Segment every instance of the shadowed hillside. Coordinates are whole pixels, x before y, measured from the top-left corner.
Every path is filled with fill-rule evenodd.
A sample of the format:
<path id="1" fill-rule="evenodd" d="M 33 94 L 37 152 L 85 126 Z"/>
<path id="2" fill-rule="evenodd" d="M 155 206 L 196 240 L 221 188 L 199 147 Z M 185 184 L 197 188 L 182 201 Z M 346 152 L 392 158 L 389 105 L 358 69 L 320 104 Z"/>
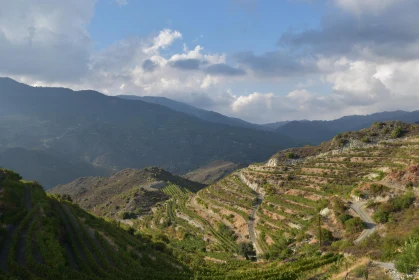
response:
<path id="1" fill-rule="evenodd" d="M 277 133 L 213 123 L 155 104 L 140 101 L 127 100 L 122 98 L 107 96 L 95 91 L 74 91 L 63 88 L 30 87 L 7 78 L 1 78 L 0 86 L 0 149 L 20 147 L 30 150 L 40 150 L 55 154 L 70 162 L 82 161 L 94 167 L 114 171 L 126 168 L 143 168 L 147 166 L 158 166 L 179 174 L 185 173 L 216 160 L 223 160 L 239 163 L 248 163 L 267 159 L 271 154 L 279 149 L 298 145 L 299 143 Z M 32 179 L 40 180 L 42 168 Z M 68 183 L 67 178 L 62 177 L 58 183 Z M 44 162 L 40 162 L 39 167 L 49 165 Z M 22 168 L 17 164 L 17 170 Z"/>

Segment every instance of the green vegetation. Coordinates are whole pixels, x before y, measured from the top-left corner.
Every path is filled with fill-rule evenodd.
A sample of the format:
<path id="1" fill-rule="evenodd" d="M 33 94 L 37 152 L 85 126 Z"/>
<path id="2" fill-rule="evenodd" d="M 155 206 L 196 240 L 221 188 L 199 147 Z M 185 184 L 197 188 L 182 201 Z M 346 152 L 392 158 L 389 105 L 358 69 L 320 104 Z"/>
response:
<path id="1" fill-rule="evenodd" d="M 403 195 L 397 196 L 392 198 L 386 203 L 381 204 L 378 206 L 378 210 L 375 212 L 373 217 L 375 221 L 381 223 L 385 223 L 391 220 L 393 213 L 398 212 L 404 210 L 408 208 L 412 205 L 415 200 L 415 196 L 412 192 L 408 192 Z"/>
<path id="2" fill-rule="evenodd" d="M 403 128 L 400 126 L 398 126 L 394 128 L 391 134 L 392 137 L 394 138 L 398 138 L 402 136 L 404 132 Z"/>

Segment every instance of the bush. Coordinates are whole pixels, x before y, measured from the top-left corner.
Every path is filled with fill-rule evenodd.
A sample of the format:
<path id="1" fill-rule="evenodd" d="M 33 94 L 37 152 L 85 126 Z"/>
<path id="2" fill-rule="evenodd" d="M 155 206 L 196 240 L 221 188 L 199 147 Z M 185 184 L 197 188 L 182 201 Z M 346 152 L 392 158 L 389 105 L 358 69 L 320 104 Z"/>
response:
<path id="1" fill-rule="evenodd" d="M 392 137 L 394 138 L 398 138 L 402 136 L 404 132 L 402 127 L 400 126 L 396 126 L 398 127 L 395 127 L 391 134 Z"/>
<path id="2" fill-rule="evenodd" d="M 371 184 L 370 187 L 370 191 L 372 195 L 377 195 L 381 194 L 385 191 L 389 189 L 388 188 L 380 184 Z"/>
<path id="3" fill-rule="evenodd" d="M 292 152 L 287 152 L 286 154 L 286 158 L 289 159 L 296 159 L 300 157 L 296 154 Z"/>
<path id="4" fill-rule="evenodd" d="M 415 194 L 414 196 L 413 192 L 407 192 L 406 194 L 399 196 L 393 198 L 388 201 L 390 202 L 387 203 L 390 207 L 391 212 L 394 212 L 401 211 L 401 210 L 409 208 L 413 203 L 415 199 Z"/>
<path id="5" fill-rule="evenodd" d="M 404 273 L 412 273 L 417 270 L 419 262 L 419 238 L 417 237 L 410 237 L 406 242 L 401 254 L 396 258 L 395 265 L 397 270 Z"/>
<path id="6" fill-rule="evenodd" d="M 323 243 L 326 242 L 334 241 L 334 238 L 332 232 L 324 228 L 321 228 L 321 238 Z M 316 236 L 318 240 L 320 236 L 318 230 L 316 230 Z"/>
<path id="7" fill-rule="evenodd" d="M 366 143 L 370 143 L 371 142 L 369 137 L 365 137 L 367 136 L 361 138 L 362 143 L 363 142 Z"/>
<path id="8" fill-rule="evenodd" d="M 365 225 L 362 220 L 358 217 L 353 217 L 355 218 L 350 219 L 345 222 L 345 228 L 347 232 L 352 233 L 361 232 L 365 227 Z"/>
<path id="9" fill-rule="evenodd" d="M 343 224 L 345 224 L 345 222 L 353 218 L 351 215 L 345 213 L 338 216 L 339 221 Z"/>
<path id="10" fill-rule="evenodd" d="M 250 242 L 241 242 L 239 245 L 239 251 L 240 255 L 241 255 L 247 259 L 250 259 L 251 257 L 256 255 L 256 252 L 254 248 L 252 243 Z"/>
<path id="11" fill-rule="evenodd" d="M 376 211 L 373 216 L 373 220 L 378 223 L 385 223 L 387 222 L 389 217 L 389 213 L 381 209 L 380 209 Z"/>

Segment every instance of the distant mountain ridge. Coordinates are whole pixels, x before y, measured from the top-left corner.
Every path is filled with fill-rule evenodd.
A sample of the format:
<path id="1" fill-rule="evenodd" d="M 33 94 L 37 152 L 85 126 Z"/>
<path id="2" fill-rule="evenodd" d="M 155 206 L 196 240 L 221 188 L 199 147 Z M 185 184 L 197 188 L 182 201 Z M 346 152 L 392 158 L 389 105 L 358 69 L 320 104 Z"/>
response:
<path id="1" fill-rule="evenodd" d="M 157 166 L 178 174 L 183 174 L 217 160 L 223 160 L 238 163 L 247 163 L 266 160 L 270 155 L 281 149 L 298 145 L 299 142 L 275 132 L 259 130 L 210 122 L 168 108 L 160 105 L 141 101 L 136 101 L 105 95 L 92 90 L 74 91 L 63 88 L 32 87 L 7 78 L 0 78 L 0 147 L 0 151 L 10 148 L 19 148 L 48 152 L 48 155 L 55 155 L 67 162 L 83 162 L 91 167 L 114 172 L 127 168 L 143 168 L 149 166 Z M 44 172 L 48 172 L 46 168 L 39 168 L 37 174 L 29 174 L 28 179 L 41 180 Z M 25 168 L 22 163 L 12 167 L 19 172 L 24 172 Z M 65 183 L 78 177 L 71 178 L 63 177 L 57 183 Z M 38 167 L 48 166 L 47 163 L 37 162 Z M 41 182 L 49 186 L 49 182 Z"/>
<path id="2" fill-rule="evenodd" d="M 315 145 L 319 144 L 324 141 L 330 140 L 336 135 L 343 132 L 351 131 L 355 131 L 370 127 L 375 122 L 396 121 L 400 121 L 411 124 L 416 122 L 419 118 L 419 111 L 408 112 L 399 110 L 397 111 L 376 113 L 369 115 L 359 115 L 347 116 L 331 121 L 317 121 L 319 120 L 311 121 L 295 121 L 289 122 L 279 127 L 275 131 L 303 142 Z"/>
<path id="3" fill-rule="evenodd" d="M 161 105 L 176 111 L 185 113 L 199 118 L 208 122 L 224 124 L 234 126 L 250 128 L 259 129 L 267 129 L 263 127 L 263 126 L 247 122 L 238 118 L 229 117 L 213 111 L 210 111 L 198 108 L 185 103 L 173 100 L 165 97 L 145 96 L 121 95 L 117 96 L 125 99 L 136 100 L 140 100 L 146 102 L 157 104 Z"/>

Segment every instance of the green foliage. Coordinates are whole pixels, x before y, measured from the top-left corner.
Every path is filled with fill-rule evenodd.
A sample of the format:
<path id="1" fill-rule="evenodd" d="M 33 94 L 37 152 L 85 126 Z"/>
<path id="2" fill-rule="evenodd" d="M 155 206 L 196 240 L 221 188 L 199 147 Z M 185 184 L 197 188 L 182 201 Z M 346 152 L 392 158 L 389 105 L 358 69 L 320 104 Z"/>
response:
<path id="1" fill-rule="evenodd" d="M 417 270 L 419 263 L 419 237 L 417 236 L 413 236 L 408 239 L 405 243 L 401 253 L 397 256 L 395 264 L 397 270 L 404 273 L 411 273 Z"/>
<path id="2" fill-rule="evenodd" d="M 338 218 L 340 222 L 344 225 L 346 221 L 347 221 L 353 218 L 354 217 L 348 214 L 344 213 L 340 215 L 339 214 Z"/>
<path id="3" fill-rule="evenodd" d="M 380 195 L 389 190 L 388 189 L 388 188 L 380 184 L 371 184 L 370 187 L 370 192 L 373 196 Z"/>
<path id="4" fill-rule="evenodd" d="M 398 126 L 394 128 L 391 134 L 392 137 L 394 138 L 398 138 L 402 136 L 404 132 L 403 128 L 400 126 Z"/>
<path id="5" fill-rule="evenodd" d="M 250 258 L 256 255 L 256 252 L 254 248 L 252 243 L 250 242 L 241 242 L 239 245 L 239 254 L 246 258 L 247 259 L 252 259 Z"/>
<path id="6" fill-rule="evenodd" d="M 366 137 L 362 137 L 361 140 L 362 142 L 366 143 L 370 143 L 371 141 L 369 137 L 365 136 Z"/>
<path id="7" fill-rule="evenodd" d="M 218 226 L 218 233 L 223 236 L 229 239 L 230 240 L 234 241 L 238 238 L 237 237 L 232 229 L 231 230 L 228 226 L 221 222 Z"/>
<path id="8" fill-rule="evenodd" d="M 334 238 L 332 232 L 327 229 L 322 227 L 321 230 L 321 238 L 322 242 L 330 242 L 334 240 Z M 320 234 L 318 230 L 316 232 L 316 238 L 319 239 L 320 239 Z"/>
<path id="9" fill-rule="evenodd" d="M 365 225 L 362 220 L 358 217 L 355 217 L 346 221 L 345 222 L 345 227 L 346 231 L 352 234 L 354 233 L 361 232 L 365 227 Z"/>
<path id="10" fill-rule="evenodd" d="M 376 211 L 373 216 L 374 221 L 378 223 L 384 223 L 388 222 L 389 216 L 389 212 L 385 211 L 381 209 L 380 209 Z"/>
<path id="11" fill-rule="evenodd" d="M 401 211 L 401 210 L 409 208 L 413 203 L 415 200 L 415 194 L 414 196 L 413 192 L 409 191 L 403 195 L 395 197 L 390 199 L 388 203 L 390 206 L 390 211 L 393 212 Z"/>
<path id="12" fill-rule="evenodd" d="M 286 152 L 286 153 L 285 155 L 287 159 L 297 159 L 299 156 L 296 154 L 292 152 Z"/>

